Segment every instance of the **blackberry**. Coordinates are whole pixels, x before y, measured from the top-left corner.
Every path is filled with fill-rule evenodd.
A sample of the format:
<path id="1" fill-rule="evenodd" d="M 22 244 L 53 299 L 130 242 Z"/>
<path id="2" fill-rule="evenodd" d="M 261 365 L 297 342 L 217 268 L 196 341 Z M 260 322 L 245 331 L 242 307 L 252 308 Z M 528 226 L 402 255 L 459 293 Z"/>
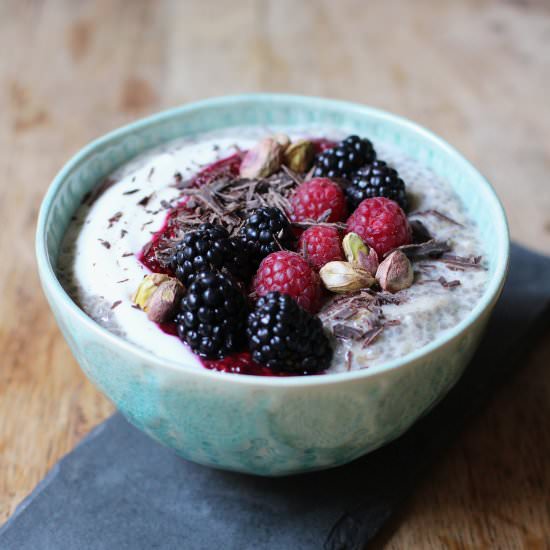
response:
<path id="1" fill-rule="evenodd" d="M 322 177 L 351 179 L 355 171 L 365 165 L 370 163 L 376 159 L 376 153 L 371 142 L 365 138 L 360 138 L 354 134 L 346 138 L 336 146 L 323 152 L 317 156 L 313 176 L 318 177 Z"/>
<path id="2" fill-rule="evenodd" d="M 328 339 L 323 330 L 322 324 L 318 317 L 313 316 L 300 307 L 290 296 L 276 292 L 271 292 L 258 299 L 255 308 L 248 316 L 247 333 L 249 347 L 253 360 L 277 371 L 305 374 L 311 374 L 321 372 L 329 367 L 332 356 L 332 350 Z"/>
<path id="3" fill-rule="evenodd" d="M 345 190 L 350 208 L 355 209 L 365 198 L 384 197 L 393 200 L 399 204 L 404 211 L 408 210 L 408 200 L 404 181 L 399 176 L 398 172 L 384 161 L 376 160 L 370 164 L 360 169 L 355 175 L 352 180 L 352 184 L 348 186 Z"/>
<path id="4" fill-rule="evenodd" d="M 283 248 L 291 248 L 294 238 L 288 219 L 280 209 L 273 207 L 260 207 L 253 211 L 239 231 L 239 235 L 247 245 L 249 250 L 255 256 L 255 260 L 259 261 L 271 253 L 280 250 L 280 246 Z"/>
<path id="5" fill-rule="evenodd" d="M 181 242 L 177 244 L 175 251 L 170 260 L 170 266 L 177 277 L 183 284 L 189 285 L 198 273 L 205 271 L 227 271 L 238 279 L 245 281 L 252 275 L 246 245 L 241 239 L 231 238 L 225 228 L 219 225 L 205 223 L 200 225 L 198 229 L 191 231 L 184 236 Z"/>
<path id="6" fill-rule="evenodd" d="M 228 275 L 218 272 L 205 271 L 196 275 L 180 305 L 180 309 L 175 318 L 178 335 L 183 341 L 187 343 L 196 354 L 209 359 L 220 359 L 232 352 L 240 350 L 244 341 L 247 313 L 247 303 L 244 295 Z"/>

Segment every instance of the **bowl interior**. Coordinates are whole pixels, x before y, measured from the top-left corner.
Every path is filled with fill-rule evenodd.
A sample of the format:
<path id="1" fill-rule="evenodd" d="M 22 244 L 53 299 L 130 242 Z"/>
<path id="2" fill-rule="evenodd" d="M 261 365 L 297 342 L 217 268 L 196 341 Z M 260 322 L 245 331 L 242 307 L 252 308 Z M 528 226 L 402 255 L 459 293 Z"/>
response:
<path id="1" fill-rule="evenodd" d="M 428 346 L 433 348 L 456 335 L 479 316 L 496 299 L 503 283 L 507 267 L 509 243 L 506 219 L 501 205 L 493 189 L 478 171 L 455 150 L 445 142 L 427 130 L 407 120 L 369 107 L 337 101 L 306 97 L 266 94 L 256 94 L 207 100 L 167 111 L 117 130 L 93 142 L 82 150 L 65 165 L 50 187 L 42 205 L 37 228 L 37 251 L 39 267 L 44 284 L 51 285 L 51 290 L 64 300 L 70 300 L 55 278 L 55 267 L 62 239 L 71 217 L 88 191 L 120 165 L 146 150 L 176 138 L 233 126 L 251 125 L 264 127 L 289 126 L 299 128 L 306 126 L 323 126 L 367 136 L 377 141 L 396 147 L 450 183 L 479 227 L 480 236 L 484 243 L 490 271 L 490 282 L 483 296 L 466 319 Z M 393 362 L 398 363 L 408 360 L 408 356 Z M 427 351 L 425 347 L 410 355 Z M 383 365 L 368 371 L 380 370 Z"/>

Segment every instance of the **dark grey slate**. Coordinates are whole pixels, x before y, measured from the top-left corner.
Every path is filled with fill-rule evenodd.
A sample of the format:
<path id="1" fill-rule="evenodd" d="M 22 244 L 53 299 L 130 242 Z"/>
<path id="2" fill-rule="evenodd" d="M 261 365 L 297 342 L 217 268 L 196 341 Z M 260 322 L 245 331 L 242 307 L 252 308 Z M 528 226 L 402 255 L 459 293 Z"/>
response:
<path id="1" fill-rule="evenodd" d="M 468 418 L 478 411 L 493 391 L 515 368 L 523 365 L 522 356 L 549 323 L 550 281 L 550 259 L 513 245 L 510 277 L 480 348 L 461 381 L 435 409 L 398 441 L 347 466 L 324 472 L 286 478 L 267 479 L 213 470 L 187 462 L 152 441 L 116 414 L 93 431 L 77 448 L 58 463 L 0 530 L 0 550 L 53 550 L 228 549 L 360 549 L 375 537 L 395 514 L 433 462 L 455 437 Z"/>

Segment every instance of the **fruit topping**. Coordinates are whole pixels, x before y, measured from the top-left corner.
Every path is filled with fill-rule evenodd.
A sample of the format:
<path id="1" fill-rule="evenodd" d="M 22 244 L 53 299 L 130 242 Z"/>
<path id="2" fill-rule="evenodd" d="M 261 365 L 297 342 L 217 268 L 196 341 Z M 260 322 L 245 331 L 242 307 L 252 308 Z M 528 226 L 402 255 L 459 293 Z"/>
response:
<path id="1" fill-rule="evenodd" d="M 333 351 L 322 321 L 336 315 L 327 326 L 336 339 L 363 340 L 362 347 L 369 345 L 391 321 L 379 321 L 381 303 L 398 303 L 408 297 L 390 294 L 410 287 L 415 277 L 410 259 L 437 257 L 456 264 L 461 258 L 441 255 L 449 249 L 436 242 L 420 222 L 414 222 L 415 245 L 411 245 L 413 233 L 404 210 L 409 206 L 405 185 L 395 169 L 377 158 L 371 141 L 352 135 L 338 143 L 320 139 L 302 139 L 292 142 L 286 134 L 277 134 L 263 139 L 250 149 L 214 163 L 180 186 L 176 204 L 168 204 L 166 222 L 145 248 L 139 259 L 155 273 L 144 278 L 132 300 L 164 331 L 177 335 L 202 359 L 206 368 L 233 373 L 282 376 L 320 373 L 330 367 Z M 370 312 L 363 327 L 344 323 L 352 315 L 354 324 L 362 307 Z M 251 290 L 248 298 L 255 301 L 252 312 L 243 288 Z M 478 268 L 478 261 L 471 260 L 472 268 Z M 355 210 L 348 218 L 348 208 Z"/>
<path id="2" fill-rule="evenodd" d="M 377 197 L 363 200 L 347 221 L 347 231 L 356 233 L 371 247 L 375 250 L 380 258 L 390 251 L 400 246 L 411 243 L 411 230 L 405 213 L 397 203 L 384 197 Z"/>
<path id="3" fill-rule="evenodd" d="M 293 298 L 303 308 L 312 313 L 318 312 L 321 301 L 321 288 L 319 276 L 307 260 L 297 253 L 288 251 L 279 251 L 268 255 L 261 263 L 253 281 L 252 288 L 254 293 L 259 297 L 273 291 L 277 291 Z"/>
<path id="4" fill-rule="evenodd" d="M 298 250 L 309 262 L 315 269 L 319 270 L 322 266 L 331 261 L 343 259 L 340 230 L 335 227 L 319 225 L 309 228 L 301 234 L 298 243 Z"/>
<path id="5" fill-rule="evenodd" d="M 322 324 L 318 317 L 313 316 L 298 305 L 290 296 L 276 292 L 270 292 L 258 300 L 254 309 L 248 316 L 247 333 L 249 347 L 253 359 L 257 362 L 277 371 L 305 374 L 320 373 L 329 367 L 332 356 L 332 351 L 328 337 L 324 333 Z"/>
<path id="6" fill-rule="evenodd" d="M 397 171 L 385 162 L 380 160 L 375 160 L 370 164 L 359 169 L 353 177 L 352 182 L 346 189 L 346 194 L 349 202 L 350 208 L 355 209 L 363 199 L 377 197 L 385 197 L 395 201 L 400 205 L 403 210 L 407 211 L 409 206 L 404 182 L 400 177 Z"/>
<path id="7" fill-rule="evenodd" d="M 334 147 L 319 154 L 315 162 L 313 176 L 323 176 L 331 178 L 338 177 L 350 180 L 355 172 L 364 165 L 369 164 L 376 159 L 376 153 L 371 142 L 365 138 L 361 138 L 355 135 L 350 135 Z"/>
<path id="8" fill-rule="evenodd" d="M 238 279 L 246 281 L 251 274 L 246 244 L 239 238 L 230 238 L 227 230 L 219 225 L 204 223 L 196 230 L 188 232 L 176 246 L 170 261 L 170 267 L 180 281 L 186 285 L 192 282 L 198 273 L 205 271 L 219 271 L 223 270 L 228 272 Z"/>
<path id="9" fill-rule="evenodd" d="M 260 207 L 253 211 L 239 231 L 239 235 L 247 245 L 257 261 L 282 248 L 288 248 L 292 246 L 294 238 L 289 222 L 285 215 L 279 208 L 271 207 Z"/>
<path id="10" fill-rule="evenodd" d="M 252 375 L 259 376 L 289 376 L 301 373 L 288 373 L 280 371 L 275 371 L 263 365 L 256 363 L 252 358 L 250 353 L 247 351 L 232 354 L 227 356 L 222 359 L 203 359 L 202 362 L 205 368 L 221 372 Z"/>
<path id="11" fill-rule="evenodd" d="M 240 350 L 243 344 L 247 313 L 247 305 L 245 297 L 238 287 L 228 275 L 218 272 L 211 272 L 205 271 L 198 274 L 189 287 L 186 295 L 181 301 L 180 308 L 175 320 L 179 337 L 188 344 L 195 353 L 202 357 L 210 359 L 222 358 L 232 352 Z"/>
<path id="12" fill-rule="evenodd" d="M 332 222 L 338 222 L 342 221 L 346 218 L 347 212 L 346 202 L 344 193 L 338 184 L 327 178 L 314 178 L 299 185 L 290 199 L 291 209 L 291 219 L 295 222 L 310 220 L 315 221 Z"/>

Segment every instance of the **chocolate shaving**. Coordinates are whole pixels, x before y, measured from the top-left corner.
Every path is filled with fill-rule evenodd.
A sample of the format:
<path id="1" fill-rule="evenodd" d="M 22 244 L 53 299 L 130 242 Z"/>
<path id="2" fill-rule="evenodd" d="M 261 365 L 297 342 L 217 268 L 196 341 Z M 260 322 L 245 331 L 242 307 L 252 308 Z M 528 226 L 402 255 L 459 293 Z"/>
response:
<path id="1" fill-rule="evenodd" d="M 136 188 L 136 189 L 129 190 L 122 193 L 122 195 L 131 195 L 136 193 L 139 192 L 140 189 Z"/>
<path id="2" fill-rule="evenodd" d="M 437 279 L 422 279 L 414 283 L 420 285 L 434 283 L 440 284 L 443 288 L 452 289 L 456 287 L 461 285 L 461 281 L 457 280 L 448 281 L 442 276 Z"/>
<path id="3" fill-rule="evenodd" d="M 115 301 L 113 304 L 112 304 L 110 309 L 113 310 L 121 304 L 123 302 L 120 300 Z"/>
<path id="4" fill-rule="evenodd" d="M 439 281 L 436 279 L 426 279 L 416 280 L 415 278 L 414 284 L 417 285 L 422 285 L 426 284 L 435 283 Z M 420 275 L 420 273 L 415 272 L 415 275 Z"/>
<path id="5" fill-rule="evenodd" d="M 120 284 L 128 281 L 129 280 L 127 277 L 126 279 L 120 280 L 115 283 Z"/>
<path id="6" fill-rule="evenodd" d="M 249 179 L 224 175 L 198 187 L 179 185 L 183 196 L 187 198 L 185 205 L 176 206 L 168 220 L 168 226 L 165 234 L 172 237 L 163 237 L 156 243 L 155 252 L 157 261 L 162 265 L 166 265 L 173 252 L 175 246 L 187 231 L 192 230 L 202 223 L 210 223 L 223 225 L 231 234 L 235 234 L 241 226 L 248 212 L 262 206 L 271 206 L 279 208 L 286 214 L 290 209 L 288 198 L 296 186 L 296 182 L 284 171 L 279 172 L 267 178 Z"/>
<path id="7" fill-rule="evenodd" d="M 332 329 L 334 336 L 337 338 L 346 340 L 347 339 L 357 340 L 363 337 L 364 332 L 360 330 L 350 326 L 338 323 L 333 326 Z"/>
<path id="8" fill-rule="evenodd" d="M 405 253 L 410 260 L 414 260 L 430 258 L 436 258 L 452 249 L 447 241 L 437 241 L 433 239 L 422 243 L 399 246 L 398 249 Z M 386 257 L 391 251 L 385 255 Z"/>
<path id="9" fill-rule="evenodd" d="M 153 195 L 154 194 L 149 194 L 151 195 L 144 196 L 141 200 L 137 202 L 137 205 L 145 207 L 147 206 L 149 202 Z"/>
<path id="10" fill-rule="evenodd" d="M 98 239 L 101 244 L 107 249 L 110 249 L 111 247 L 111 246 L 110 242 L 106 241 L 102 239 Z"/>
<path id="11" fill-rule="evenodd" d="M 401 324 L 401 321 L 398 319 L 390 319 L 392 320 L 388 320 L 384 321 L 384 327 L 386 327 L 397 326 Z"/>
<path id="12" fill-rule="evenodd" d="M 153 166 L 152 166 L 148 174 L 147 179 L 149 181 L 151 181 L 151 179 L 155 171 L 155 167 Z"/>
<path id="13" fill-rule="evenodd" d="M 455 255 L 449 254 L 443 254 L 440 259 L 440 261 L 444 262 L 449 269 L 461 270 L 468 269 L 474 269 L 483 270 L 487 269 L 481 264 L 481 256 L 477 256 L 463 257 Z"/>
<path id="14" fill-rule="evenodd" d="M 120 236 L 121 239 L 125 237 L 128 233 L 128 231 L 124 229 L 121 229 Z"/>
<path id="15" fill-rule="evenodd" d="M 364 338 L 362 346 L 362 348 L 365 348 L 372 344 L 377 337 L 381 334 L 384 328 L 384 326 L 379 326 L 373 328 L 369 330 L 364 334 Z"/>
<path id="16" fill-rule="evenodd" d="M 295 185 L 300 185 L 304 181 L 302 177 L 285 165 L 280 166 L 284 172 L 297 184 Z"/>
<path id="17" fill-rule="evenodd" d="M 215 191 L 210 186 L 204 185 L 199 188 L 191 190 L 189 191 L 194 191 L 192 195 L 194 199 L 199 201 L 203 203 L 207 208 L 211 210 L 220 217 L 223 217 L 225 214 L 223 206 L 216 196 Z"/>
<path id="18" fill-rule="evenodd" d="M 344 307 L 338 310 L 333 314 L 333 318 L 339 320 L 347 320 L 354 316 L 358 311 L 359 310 L 355 307 L 350 307 L 344 306 Z"/>
<path id="19" fill-rule="evenodd" d="M 122 253 L 122 257 L 127 257 L 134 256 L 134 253 L 130 252 L 128 252 L 123 254 Z"/>
<path id="20" fill-rule="evenodd" d="M 391 304 L 394 305 L 399 305 L 407 301 L 406 298 L 398 294 L 393 294 L 389 292 L 384 291 L 380 291 L 375 293 L 369 289 L 369 292 L 373 292 L 373 293 L 376 298 L 378 304 L 381 305 Z"/>
<path id="21" fill-rule="evenodd" d="M 346 229 L 346 224 L 338 222 L 337 223 L 316 221 L 317 220 L 303 220 L 299 222 L 292 222 L 292 225 L 297 228 L 306 229 L 312 226 L 318 226 L 331 227 L 342 230 Z"/>
<path id="22" fill-rule="evenodd" d="M 442 275 L 438 280 L 439 283 L 445 288 L 451 289 L 461 285 L 461 280 L 457 280 L 447 281 Z"/>
<path id="23" fill-rule="evenodd" d="M 414 212 L 409 216 L 421 216 L 432 215 L 442 220 L 459 227 L 464 227 L 464 225 L 456 221 L 447 215 L 435 209 L 429 209 L 427 210 Z"/>
<path id="24" fill-rule="evenodd" d="M 345 308 L 349 308 L 357 312 L 360 308 L 365 308 L 369 309 L 377 304 L 377 298 L 375 294 L 371 294 L 365 290 L 354 293 L 334 297 L 328 305 L 322 310 L 321 315 L 328 317 L 335 317 L 338 313 L 342 312 Z"/>
<path id="25" fill-rule="evenodd" d="M 422 273 L 431 272 L 434 268 L 435 270 L 436 266 L 432 264 L 427 264 L 421 263 L 423 264 L 416 264 L 415 267 Z"/>
<path id="26" fill-rule="evenodd" d="M 153 222 L 153 220 L 149 220 L 149 221 L 143 223 L 141 227 L 141 231 L 143 231 L 146 226 L 152 224 Z"/>
<path id="27" fill-rule="evenodd" d="M 120 211 L 118 211 L 118 212 L 108 219 L 108 224 L 109 222 L 108 229 L 109 229 L 116 223 L 120 220 L 123 215 L 124 214 Z"/>

